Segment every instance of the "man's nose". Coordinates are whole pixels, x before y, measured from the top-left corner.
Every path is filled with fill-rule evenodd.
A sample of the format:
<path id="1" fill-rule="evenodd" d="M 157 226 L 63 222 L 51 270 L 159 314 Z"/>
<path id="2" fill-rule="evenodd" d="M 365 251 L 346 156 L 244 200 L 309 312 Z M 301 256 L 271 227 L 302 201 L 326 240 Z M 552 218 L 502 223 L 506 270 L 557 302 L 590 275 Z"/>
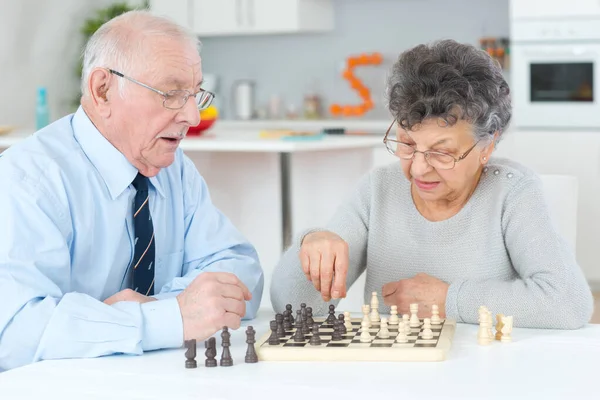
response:
<path id="1" fill-rule="evenodd" d="M 200 111 L 198 108 L 195 96 L 190 96 L 187 101 L 182 108 L 181 113 L 186 122 L 191 126 L 197 126 L 200 122 L 201 118 L 200 117 Z"/>

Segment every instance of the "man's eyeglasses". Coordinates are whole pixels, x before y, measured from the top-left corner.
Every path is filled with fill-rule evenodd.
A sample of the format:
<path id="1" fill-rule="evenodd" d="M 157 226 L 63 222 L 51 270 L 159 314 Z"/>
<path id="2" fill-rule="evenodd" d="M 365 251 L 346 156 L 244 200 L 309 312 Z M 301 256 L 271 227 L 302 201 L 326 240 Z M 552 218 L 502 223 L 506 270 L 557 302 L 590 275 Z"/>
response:
<path id="1" fill-rule="evenodd" d="M 194 96 L 198 109 L 203 110 L 210 106 L 215 96 L 215 94 L 209 91 L 202 89 L 195 94 L 193 94 L 186 90 L 172 90 L 165 92 L 158 90 L 138 81 L 119 72 L 111 69 L 107 69 L 113 74 L 137 84 L 155 92 L 163 96 L 164 97 L 163 106 L 166 108 L 175 110 L 183 108 L 190 96 Z"/>
<path id="2" fill-rule="evenodd" d="M 460 157 L 456 158 L 449 154 L 430 150 L 422 151 L 415 150 L 413 146 L 388 137 L 390 131 L 395 122 L 394 121 L 387 130 L 385 135 L 383 141 L 388 151 L 393 155 L 405 160 L 409 160 L 413 159 L 416 153 L 422 153 L 428 164 L 437 169 L 444 170 L 449 170 L 454 168 L 457 163 L 466 158 L 479 142 L 478 141 L 464 153 Z"/>

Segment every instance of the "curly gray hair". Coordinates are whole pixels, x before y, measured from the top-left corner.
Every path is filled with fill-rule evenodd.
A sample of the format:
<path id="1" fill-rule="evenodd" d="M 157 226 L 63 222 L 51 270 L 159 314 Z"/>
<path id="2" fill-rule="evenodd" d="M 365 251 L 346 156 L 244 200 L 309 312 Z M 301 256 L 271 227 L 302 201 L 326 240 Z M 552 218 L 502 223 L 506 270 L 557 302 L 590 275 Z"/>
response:
<path id="1" fill-rule="evenodd" d="M 473 126 L 476 140 L 490 140 L 497 131 L 499 139 L 511 120 L 511 104 L 509 87 L 502 74 L 501 68 L 486 52 L 471 45 L 462 44 L 452 40 L 441 40 L 428 45 L 419 45 L 402 53 L 392 68 L 387 87 L 388 108 L 401 127 L 409 131 L 428 118 L 440 118 L 445 124 L 452 125 L 462 118 Z"/>

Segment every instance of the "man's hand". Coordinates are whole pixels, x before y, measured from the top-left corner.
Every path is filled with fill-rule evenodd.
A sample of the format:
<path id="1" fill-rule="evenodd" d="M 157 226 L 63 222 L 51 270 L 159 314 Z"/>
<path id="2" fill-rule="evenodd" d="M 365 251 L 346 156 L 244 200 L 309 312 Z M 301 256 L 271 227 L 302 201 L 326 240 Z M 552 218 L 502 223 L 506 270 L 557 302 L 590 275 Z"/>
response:
<path id="1" fill-rule="evenodd" d="M 321 292 L 321 296 L 324 301 L 328 301 L 332 298 L 337 299 L 346 297 L 346 279 L 348 268 L 349 259 L 347 243 L 335 233 L 324 231 L 311 233 L 305 236 L 299 254 L 303 271 L 308 280 L 312 282 L 316 290 Z"/>
<path id="2" fill-rule="evenodd" d="M 131 301 L 141 303 L 145 303 L 151 301 L 156 301 L 156 298 L 146 296 L 134 291 L 131 289 L 125 289 L 104 300 L 104 303 L 111 305 L 121 301 Z"/>
<path id="3" fill-rule="evenodd" d="M 246 301 L 251 300 L 251 294 L 247 287 L 233 274 L 221 272 L 204 272 L 197 276 L 184 291 L 177 295 L 178 302 L 183 321 L 184 340 L 195 339 L 200 341 L 206 339 L 225 326 L 234 330 L 240 327 L 242 318 L 246 312 Z"/>
<path id="4" fill-rule="evenodd" d="M 382 292 L 385 304 L 389 306 L 396 305 L 398 309 L 399 314 L 410 314 L 410 303 L 419 303 L 419 317 L 429 317 L 431 314 L 431 306 L 437 304 L 439 308 L 440 317 L 445 317 L 445 304 L 449 285 L 442 281 L 429 275 L 422 273 L 418 273 L 415 277 L 386 284 L 383 287 Z"/>

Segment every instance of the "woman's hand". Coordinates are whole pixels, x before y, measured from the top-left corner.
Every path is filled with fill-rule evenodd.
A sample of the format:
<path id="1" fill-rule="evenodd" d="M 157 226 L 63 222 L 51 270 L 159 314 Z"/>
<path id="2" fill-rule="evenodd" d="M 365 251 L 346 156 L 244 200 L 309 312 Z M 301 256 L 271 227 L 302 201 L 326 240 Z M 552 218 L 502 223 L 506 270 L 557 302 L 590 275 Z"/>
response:
<path id="1" fill-rule="evenodd" d="M 387 306 L 396 305 L 400 314 L 410 314 L 410 304 L 415 303 L 419 304 L 419 317 L 429 317 L 431 314 L 431 306 L 435 304 L 439 307 L 440 317 L 445 318 L 445 305 L 449 284 L 424 273 L 420 273 L 412 278 L 389 283 L 383 286 L 382 291 L 384 302 Z"/>
<path id="2" fill-rule="evenodd" d="M 300 251 L 300 257 L 302 268 L 308 280 L 312 282 L 316 290 L 321 292 L 322 299 L 327 302 L 332 298 L 337 299 L 346 297 L 346 279 L 348 268 L 348 245 L 342 238 L 333 232 L 323 231 L 311 233 L 305 236 Z"/>

